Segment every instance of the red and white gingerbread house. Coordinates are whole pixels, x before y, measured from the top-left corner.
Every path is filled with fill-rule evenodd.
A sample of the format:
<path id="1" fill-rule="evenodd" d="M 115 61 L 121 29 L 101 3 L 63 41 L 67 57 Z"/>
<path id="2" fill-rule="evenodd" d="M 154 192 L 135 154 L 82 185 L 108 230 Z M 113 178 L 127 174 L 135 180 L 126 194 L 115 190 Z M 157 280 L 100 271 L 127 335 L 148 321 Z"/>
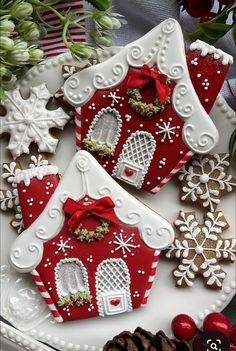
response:
<path id="1" fill-rule="evenodd" d="M 14 183 L 18 184 L 18 190 L 21 201 L 22 212 L 32 223 L 16 240 L 13 244 L 10 255 L 10 261 L 13 267 L 21 272 L 31 272 L 42 295 L 51 310 L 53 315 L 58 322 L 99 316 L 112 315 L 132 310 L 146 304 L 156 270 L 157 263 L 160 251 L 170 245 L 174 237 L 173 227 L 164 219 L 134 198 L 116 183 L 97 162 L 94 157 L 85 151 L 78 151 L 74 157 L 52 195 L 48 193 L 52 183 L 50 177 L 55 178 L 55 169 L 48 165 L 18 172 L 15 177 Z M 52 196 L 41 213 L 33 222 L 31 203 L 40 208 L 49 195 Z M 38 191 L 37 196 L 32 195 Z"/>
<path id="2" fill-rule="evenodd" d="M 232 59 L 229 55 L 199 42 L 192 46 L 186 61 L 185 48 L 181 29 L 177 21 L 169 18 L 140 39 L 128 45 L 117 54 L 105 62 L 90 67 L 73 75 L 65 82 L 64 90 L 67 100 L 77 108 L 76 126 L 77 144 L 78 148 L 82 147 L 91 152 L 102 166 L 115 178 L 155 194 L 178 170 L 195 153 L 203 154 L 210 151 L 216 144 L 218 140 L 218 132 L 205 110 L 209 111 L 219 90 Z M 210 85 L 214 78 L 218 83 Z M 192 81 L 198 87 L 195 91 Z"/>

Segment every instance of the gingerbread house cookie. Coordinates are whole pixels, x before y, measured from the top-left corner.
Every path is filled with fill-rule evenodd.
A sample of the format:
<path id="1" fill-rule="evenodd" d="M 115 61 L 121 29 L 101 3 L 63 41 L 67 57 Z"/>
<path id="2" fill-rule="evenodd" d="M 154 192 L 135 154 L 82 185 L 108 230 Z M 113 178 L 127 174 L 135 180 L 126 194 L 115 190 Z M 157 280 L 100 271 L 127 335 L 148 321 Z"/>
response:
<path id="1" fill-rule="evenodd" d="M 96 161 L 92 155 L 85 151 L 78 151 L 72 160 L 68 168 L 41 214 L 14 242 L 10 254 L 10 261 L 13 267 L 21 272 L 31 272 L 42 295 L 58 322 L 97 316 L 104 316 L 127 312 L 146 304 L 155 273 L 160 250 L 167 248 L 172 242 L 174 238 L 174 232 L 172 226 L 164 219 L 134 198 L 115 182 Z M 37 190 L 41 182 L 40 178 L 29 169 L 18 173 L 13 181 L 22 189 Z M 22 210 L 25 216 L 30 213 L 31 209 L 25 201 Z M 93 181 L 96 173 L 96 182 Z"/>
<path id="2" fill-rule="evenodd" d="M 115 178 L 155 194 L 177 171 L 194 153 L 204 154 L 210 151 L 216 144 L 218 140 L 218 133 L 214 125 L 201 104 L 191 81 L 186 57 L 182 32 L 178 22 L 169 18 L 140 39 L 126 46 L 116 55 L 105 62 L 88 68 L 69 77 L 64 86 L 64 90 L 67 100 L 77 108 L 76 126 L 77 142 L 78 148 L 82 147 L 91 152 L 102 166 Z M 228 66 L 231 61 L 231 57 L 225 53 L 225 61 L 228 57 Z"/>

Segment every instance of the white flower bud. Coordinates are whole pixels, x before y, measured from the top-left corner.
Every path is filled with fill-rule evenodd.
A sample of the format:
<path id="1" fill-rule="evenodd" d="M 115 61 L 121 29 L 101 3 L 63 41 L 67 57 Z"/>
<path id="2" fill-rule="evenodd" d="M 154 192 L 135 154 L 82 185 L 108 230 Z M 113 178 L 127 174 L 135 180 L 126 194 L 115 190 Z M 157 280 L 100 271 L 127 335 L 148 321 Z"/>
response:
<path id="1" fill-rule="evenodd" d="M 104 47 L 102 46 L 108 47 L 112 45 L 112 38 L 108 35 L 105 34 L 105 35 L 100 34 L 94 30 L 91 30 L 89 34 L 93 41 L 99 46 Z"/>
<path id="2" fill-rule="evenodd" d="M 6 19 L 0 21 L 0 32 L 6 33 L 9 34 L 13 32 L 15 28 L 15 25 L 13 21 Z"/>
<path id="3" fill-rule="evenodd" d="M 3 65 L 0 65 L 0 78 L 1 82 L 9 82 L 11 80 L 12 76 L 12 72 L 7 68 Z"/>
<path id="4" fill-rule="evenodd" d="M 22 2 L 24 3 L 20 3 L 17 5 L 12 7 L 11 14 L 12 17 L 18 20 L 21 20 L 30 17 L 33 12 L 33 7 L 30 3 Z"/>
<path id="5" fill-rule="evenodd" d="M 107 30 L 112 30 L 113 28 L 113 22 L 111 18 L 107 15 L 102 15 L 102 16 L 97 15 L 95 18 L 97 23 L 102 29 Z"/>
<path id="6" fill-rule="evenodd" d="M 8 61 L 17 65 L 22 65 L 28 63 L 29 59 L 29 53 L 27 49 L 20 49 L 16 46 L 10 51 L 9 51 L 7 59 L 10 60 Z"/>
<path id="7" fill-rule="evenodd" d="M 33 23 L 32 23 L 28 26 L 27 30 L 24 31 L 23 36 L 24 40 L 29 41 L 34 41 L 39 39 L 40 37 L 40 32 L 38 27 L 37 24 Z"/>
<path id="8" fill-rule="evenodd" d="M 121 23 L 117 18 L 113 17 L 112 16 L 113 29 L 120 29 L 121 27 Z"/>
<path id="9" fill-rule="evenodd" d="M 93 52 L 90 47 L 80 43 L 77 43 L 70 46 L 70 50 L 72 54 L 75 58 L 79 60 L 90 59 L 92 57 L 93 53 Z"/>
<path id="10" fill-rule="evenodd" d="M 14 46 L 14 41 L 12 39 L 5 36 L 0 36 L 0 49 L 5 50 L 7 51 L 12 49 Z"/>
<path id="11" fill-rule="evenodd" d="M 33 65 L 37 64 L 39 62 L 43 59 L 44 55 L 44 54 L 43 50 L 40 49 L 34 46 L 29 48 L 29 63 Z"/>

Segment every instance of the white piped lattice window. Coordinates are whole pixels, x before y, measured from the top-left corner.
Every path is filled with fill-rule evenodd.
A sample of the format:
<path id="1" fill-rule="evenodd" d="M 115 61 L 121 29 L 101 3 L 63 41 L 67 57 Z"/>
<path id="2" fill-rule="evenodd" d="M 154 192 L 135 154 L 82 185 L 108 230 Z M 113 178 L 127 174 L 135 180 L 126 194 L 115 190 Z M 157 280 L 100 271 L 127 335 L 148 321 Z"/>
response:
<path id="1" fill-rule="evenodd" d="M 122 122 L 121 117 L 119 113 L 116 109 L 108 107 L 109 108 L 103 108 L 95 117 L 92 123 L 89 131 L 88 136 L 91 140 L 95 141 L 100 144 L 106 145 L 114 149 L 119 139 L 121 130 Z"/>
<path id="2" fill-rule="evenodd" d="M 141 188 L 145 174 L 147 173 L 156 148 L 156 143 L 153 136 L 149 133 L 144 131 L 138 131 L 132 134 L 127 140 L 118 159 L 118 163 L 113 171 L 113 176 L 125 181 L 136 186 L 137 188 Z"/>
<path id="3" fill-rule="evenodd" d="M 63 297 L 71 294 L 75 294 L 80 292 L 89 291 L 89 288 L 87 272 L 84 266 L 80 260 L 76 259 L 62 259 L 57 265 L 55 269 L 55 273 L 57 292 L 59 297 Z"/>
<path id="4" fill-rule="evenodd" d="M 132 310 L 132 304 L 130 294 L 130 283 L 131 283 L 129 271 L 127 266 L 125 262 L 121 259 L 108 259 L 100 263 L 97 269 L 96 276 L 96 283 L 97 301 L 99 313 L 100 316 L 115 314 L 124 312 Z"/>

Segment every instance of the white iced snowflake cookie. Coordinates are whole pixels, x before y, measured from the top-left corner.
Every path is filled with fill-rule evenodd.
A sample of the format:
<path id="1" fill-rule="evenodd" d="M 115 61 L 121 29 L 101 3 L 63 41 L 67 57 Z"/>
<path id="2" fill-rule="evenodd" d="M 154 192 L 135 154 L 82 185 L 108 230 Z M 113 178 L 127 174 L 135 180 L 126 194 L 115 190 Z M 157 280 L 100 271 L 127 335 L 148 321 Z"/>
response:
<path id="1" fill-rule="evenodd" d="M 227 229 L 229 226 L 222 212 L 209 212 L 205 214 L 204 224 L 199 224 L 196 218 L 195 212 L 186 212 L 180 211 L 179 215 L 175 223 L 180 232 L 180 236 L 176 238 L 166 253 L 166 258 L 175 258 L 180 260 L 180 264 L 173 271 L 173 275 L 176 281 L 176 287 L 190 287 L 194 285 L 194 281 L 197 275 L 201 275 L 204 280 L 205 286 L 210 288 L 217 289 L 222 288 L 223 282 L 226 276 L 219 263 L 221 261 L 230 262 L 234 262 L 236 258 L 236 241 L 234 238 L 228 239 L 224 239 L 221 235 L 223 230 Z"/>
<path id="2" fill-rule="evenodd" d="M 220 199 L 223 195 L 236 189 L 236 180 L 231 175 L 227 173 L 230 165 L 229 160 L 229 155 L 225 153 L 220 153 L 218 154 L 208 154 L 204 156 L 199 155 L 195 155 L 180 171 L 179 179 L 182 183 L 181 192 L 181 201 L 196 202 L 208 210 L 212 212 L 216 210 L 217 206 L 220 202 Z"/>
<path id="3" fill-rule="evenodd" d="M 51 135 L 49 131 L 52 128 L 62 129 L 71 117 L 65 113 L 61 108 L 54 110 L 47 110 L 46 106 L 49 99 L 52 96 L 48 90 L 45 84 L 30 88 L 31 93 L 28 99 L 23 99 L 18 88 L 11 92 L 6 93 L 8 100 L 6 107 L 7 112 L 5 116 L 0 119 L 0 134 L 6 133 L 10 134 L 10 140 L 7 148 L 11 152 L 14 159 L 15 159 L 24 153 L 29 153 L 29 147 L 32 142 L 36 143 L 38 146 L 38 151 L 45 152 L 54 153 L 58 144 L 58 140 Z"/>

